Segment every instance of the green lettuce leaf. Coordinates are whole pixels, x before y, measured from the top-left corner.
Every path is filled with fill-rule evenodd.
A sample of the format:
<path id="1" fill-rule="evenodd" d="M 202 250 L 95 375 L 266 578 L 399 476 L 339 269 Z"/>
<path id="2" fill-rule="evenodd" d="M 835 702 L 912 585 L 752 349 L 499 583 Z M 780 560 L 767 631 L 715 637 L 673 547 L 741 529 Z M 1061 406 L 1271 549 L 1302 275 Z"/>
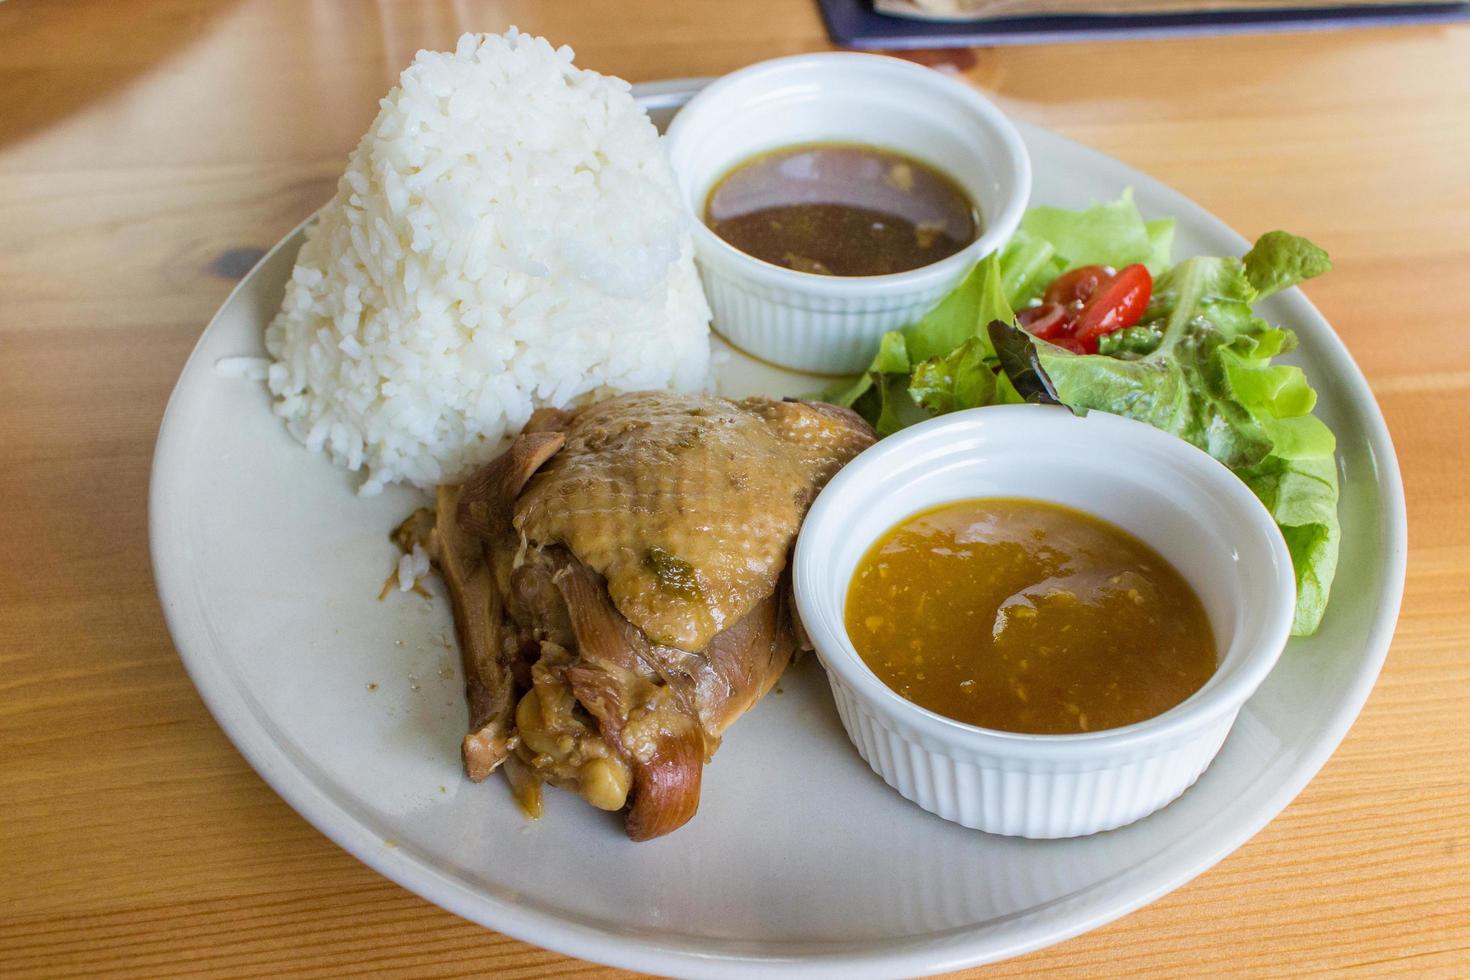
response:
<path id="1" fill-rule="evenodd" d="M 1081 211 L 1041 206 L 1030 208 L 1022 219 L 1021 229 L 1026 235 L 1049 243 L 1064 260 L 1066 269 L 1095 264 L 1119 268 L 1136 263 L 1143 263 L 1154 276 L 1160 274 L 1168 265 L 1174 227 L 1172 218 L 1145 222 L 1134 203 L 1131 190 L 1126 190 L 1118 200 L 1094 205 Z"/>
<path id="2" fill-rule="evenodd" d="M 817 400 L 843 406 L 856 408 L 872 395 L 875 384 L 886 374 L 906 374 L 911 367 L 904 337 L 902 331 L 890 331 L 881 338 L 879 349 L 870 368 L 856 377 L 840 379 L 813 397 Z M 876 412 L 870 417 L 863 413 L 871 424 L 876 418 Z"/>
<path id="3" fill-rule="evenodd" d="M 993 367 L 990 346 L 979 337 L 970 337 L 948 354 L 932 357 L 917 365 L 910 376 L 907 393 L 916 405 L 931 415 L 945 414 L 964 408 L 991 404 L 996 394 L 996 375 Z"/>
<path id="4" fill-rule="evenodd" d="M 1004 247 L 1000 254 L 1001 283 L 1008 305 L 1017 309 L 1040 297 L 1050 283 L 1067 268 L 1066 260 L 1059 255 L 1054 245 L 1045 239 L 1018 230 Z"/>
<path id="5" fill-rule="evenodd" d="M 908 393 L 914 366 L 949 356 L 967 341 L 977 339 L 984 345 L 982 356 L 995 363 L 982 327 L 992 319 L 1013 320 L 1013 314 L 1005 295 L 999 255 L 992 253 L 976 265 L 958 287 L 913 325 L 884 334 L 872 363 L 862 375 L 836 382 L 816 397 L 822 400 L 856 409 L 883 434 L 928 417 L 931 413 L 921 408 Z"/>
<path id="6" fill-rule="evenodd" d="M 1332 264 L 1326 252 L 1306 239 L 1278 230 L 1263 234 L 1243 259 L 1246 275 L 1259 297 L 1264 297 L 1330 271 Z"/>
<path id="7" fill-rule="evenodd" d="M 1106 355 L 1128 359 L 1132 357 L 1145 355 L 1155 351 L 1162 341 L 1162 333 L 1156 328 L 1150 325 L 1138 325 L 1103 335 L 1099 341 L 1099 353 Z"/>
<path id="8" fill-rule="evenodd" d="M 908 410 L 910 406 L 904 404 L 905 394 L 903 390 L 910 368 L 910 358 L 903 333 L 895 331 L 885 335 L 880 346 L 880 350 L 868 375 L 872 383 L 872 395 L 876 406 L 872 411 L 872 421 L 879 436 L 889 435 L 916 421 Z"/>
<path id="9" fill-rule="evenodd" d="M 915 324 L 901 330 L 910 359 L 914 364 L 936 356 L 948 354 L 967 340 L 983 336 L 983 325 L 996 318 L 1011 319 L 1013 315 L 1005 295 L 1001 277 L 999 255 L 992 253 L 978 263 L 961 284 Z"/>
<path id="10" fill-rule="evenodd" d="M 1172 247 L 1175 228 L 1175 218 L 1163 218 L 1146 221 L 1145 225 L 1150 244 L 1150 258 L 1144 263 L 1152 275 L 1156 275 L 1168 268 L 1171 262 Z"/>
<path id="11" fill-rule="evenodd" d="M 1309 635 L 1317 630 L 1326 607 L 1339 556 L 1340 527 L 1337 509 L 1339 489 L 1335 458 L 1330 454 L 1294 459 L 1272 455 L 1257 466 L 1235 471 L 1262 501 L 1282 531 L 1293 561 L 1297 587 L 1296 613 L 1292 632 L 1297 635 Z"/>

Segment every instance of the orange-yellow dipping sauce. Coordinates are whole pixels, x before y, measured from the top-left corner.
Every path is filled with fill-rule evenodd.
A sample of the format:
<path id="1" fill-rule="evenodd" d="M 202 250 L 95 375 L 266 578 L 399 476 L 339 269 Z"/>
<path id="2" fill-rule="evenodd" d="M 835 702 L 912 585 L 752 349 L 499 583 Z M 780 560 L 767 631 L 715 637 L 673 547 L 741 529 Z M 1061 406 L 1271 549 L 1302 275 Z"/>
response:
<path id="1" fill-rule="evenodd" d="M 881 537 L 858 564 L 845 607 L 846 628 L 859 654 L 884 682 L 908 700 L 956 720 L 991 729 L 1040 734 L 1066 734 L 1120 727 L 1161 714 L 1201 688 L 1218 667 L 1211 625 L 1198 598 L 1177 571 L 1158 553 L 1116 526 L 1071 508 L 1024 499 L 982 499 L 946 504 L 909 517 Z"/>

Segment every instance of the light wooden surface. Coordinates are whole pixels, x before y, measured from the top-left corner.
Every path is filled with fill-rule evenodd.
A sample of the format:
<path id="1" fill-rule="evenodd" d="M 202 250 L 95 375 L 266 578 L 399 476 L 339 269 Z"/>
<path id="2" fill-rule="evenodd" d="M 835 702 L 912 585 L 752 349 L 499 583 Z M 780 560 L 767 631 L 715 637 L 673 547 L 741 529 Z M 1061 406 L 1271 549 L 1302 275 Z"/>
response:
<path id="1" fill-rule="evenodd" d="M 146 541 L 145 491 L 154 436 L 170 386 L 204 323 L 254 257 L 328 197 L 347 153 L 416 48 L 449 46 L 460 31 L 519 26 L 576 46 L 581 64 L 635 80 L 718 73 L 771 56 L 827 46 L 810 0 L 349 2 L 326 0 L 12 0 L 0 4 L 0 520 L 6 552 L 0 574 L 0 975 L 615 975 L 494 934 L 437 909 L 369 871 L 300 820 L 245 764 L 211 720 L 174 655 L 152 587 Z M 1403 615 L 1385 672 L 1357 725 L 1319 778 L 1257 838 L 1195 882 L 1114 925 L 981 973 L 1002 977 L 1046 971 L 1065 976 L 1342 973 L 1470 974 L 1470 496 L 1470 26 L 987 51 L 956 59 L 1015 114 L 1047 124 L 1157 175 L 1246 233 L 1286 226 L 1328 245 L 1338 268 L 1309 291 L 1366 370 L 1391 425 L 1408 487 L 1412 545 Z"/>

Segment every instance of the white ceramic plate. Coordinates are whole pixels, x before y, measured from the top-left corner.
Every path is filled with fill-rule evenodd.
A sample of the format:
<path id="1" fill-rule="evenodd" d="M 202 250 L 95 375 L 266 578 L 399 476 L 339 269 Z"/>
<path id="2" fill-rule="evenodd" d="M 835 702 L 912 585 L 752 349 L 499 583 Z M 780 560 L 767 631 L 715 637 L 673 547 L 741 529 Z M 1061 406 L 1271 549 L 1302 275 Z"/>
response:
<path id="1" fill-rule="evenodd" d="M 177 384 L 159 435 L 151 486 L 150 529 L 156 579 L 173 638 L 196 685 L 222 727 L 257 771 L 320 831 L 387 877 L 461 916 L 523 939 L 587 959 L 659 973 L 703 976 L 825 974 L 884 977 L 954 969 L 1030 951 L 1110 921 L 1182 885 L 1239 846 L 1278 813 L 1321 767 L 1354 720 L 1378 673 L 1396 620 L 1404 576 L 1405 522 L 1400 475 L 1387 431 L 1363 377 L 1326 322 L 1296 289 L 1271 300 L 1266 314 L 1300 333 L 1302 363 L 1320 394 L 1319 411 L 1339 438 L 1344 538 L 1335 595 L 1319 635 L 1292 642 L 1274 673 L 1246 707 L 1216 762 L 1178 802 L 1138 824 L 1089 838 L 1048 842 L 990 837 L 934 818 L 891 792 L 857 755 L 842 732 L 819 666 L 810 657 L 732 731 L 705 775 L 700 813 L 686 828 L 653 843 L 629 844 L 617 819 L 553 791 L 541 822 L 523 821 L 500 779 L 474 786 L 461 777 L 458 748 L 465 712 L 447 602 L 395 594 L 379 603 L 378 590 L 397 557 L 387 533 L 421 498 L 403 489 L 359 500 L 352 477 L 294 443 L 270 409 L 264 385 L 222 375 L 215 366 L 224 357 L 262 354 L 262 331 L 276 309 L 302 237 L 298 227 L 241 283 L 206 330 Z M 1036 166 L 1036 201 L 1078 207 L 1133 186 L 1144 214 L 1179 218 L 1176 255 L 1240 253 L 1248 243 L 1189 200 L 1133 169 L 1034 126 L 1020 126 Z M 719 374 L 724 393 L 803 394 L 814 382 L 731 355 Z M 664 120 L 698 83 L 668 83 L 639 90 Z"/>

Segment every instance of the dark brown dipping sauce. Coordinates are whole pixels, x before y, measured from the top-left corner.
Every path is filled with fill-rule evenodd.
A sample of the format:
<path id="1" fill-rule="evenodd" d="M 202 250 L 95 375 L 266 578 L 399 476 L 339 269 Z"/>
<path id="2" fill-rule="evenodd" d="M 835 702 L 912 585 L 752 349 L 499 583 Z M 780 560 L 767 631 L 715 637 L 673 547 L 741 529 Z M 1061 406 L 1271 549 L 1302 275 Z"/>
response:
<path id="1" fill-rule="evenodd" d="M 963 249 L 978 237 L 980 224 L 977 207 L 952 179 L 926 163 L 893 151 L 857 144 L 823 143 L 788 147 L 756 156 L 733 169 L 714 186 L 706 202 L 703 220 L 719 237 L 752 257 L 797 271 L 831 276 L 870 276 L 904 272 L 937 262 Z"/>
<path id="2" fill-rule="evenodd" d="M 1203 686 L 1218 668 L 1213 633 L 1201 603 L 1185 580 L 1163 557 L 1132 535 L 1091 515 L 1049 503 L 1016 499 L 968 500 L 923 511 L 903 521 L 876 542 L 857 566 L 844 610 L 847 632 L 859 654 L 882 681 L 908 700 L 956 720 L 991 729 L 1038 734 L 1068 734 L 1120 727 L 1153 717 L 1177 705 Z"/>

